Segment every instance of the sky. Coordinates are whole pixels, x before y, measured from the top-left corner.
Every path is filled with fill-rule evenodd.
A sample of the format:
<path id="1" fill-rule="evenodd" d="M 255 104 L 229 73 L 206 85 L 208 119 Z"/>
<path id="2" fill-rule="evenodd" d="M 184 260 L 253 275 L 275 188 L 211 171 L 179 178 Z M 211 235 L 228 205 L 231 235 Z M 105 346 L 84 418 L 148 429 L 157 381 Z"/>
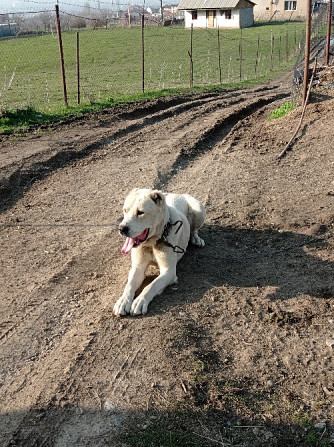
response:
<path id="1" fill-rule="evenodd" d="M 68 12 L 82 8 L 85 4 L 89 3 L 92 8 L 97 8 L 100 6 L 101 9 L 115 9 L 117 4 L 125 5 L 130 4 L 130 5 L 137 4 L 141 5 L 145 2 L 145 6 L 151 6 L 160 7 L 160 0 L 87 0 L 58 0 L 59 5 L 59 9 Z M 0 14 L 4 13 L 19 12 L 34 12 L 46 10 L 53 10 L 57 0 L 0 0 Z"/>

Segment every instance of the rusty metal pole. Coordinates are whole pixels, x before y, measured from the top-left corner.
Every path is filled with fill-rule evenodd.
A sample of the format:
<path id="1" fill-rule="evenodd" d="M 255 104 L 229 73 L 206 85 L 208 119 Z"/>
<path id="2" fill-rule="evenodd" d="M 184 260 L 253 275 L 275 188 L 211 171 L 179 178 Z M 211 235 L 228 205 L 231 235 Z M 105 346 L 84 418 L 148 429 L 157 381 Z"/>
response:
<path id="1" fill-rule="evenodd" d="M 190 60 L 190 87 L 193 87 L 193 22 L 191 25 L 190 48 L 190 52 L 189 50 L 188 53 Z"/>
<path id="2" fill-rule="evenodd" d="M 240 28 L 240 32 L 239 47 L 239 79 L 241 82 L 242 78 L 242 58 L 243 54 L 242 41 L 242 28 Z"/>
<path id="3" fill-rule="evenodd" d="M 145 48 L 144 41 L 144 14 L 142 14 L 141 26 L 142 30 L 142 91 L 144 94 L 145 90 L 145 57 L 144 52 Z"/>
<path id="4" fill-rule="evenodd" d="M 191 24 L 191 87 L 193 87 L 193 78 L 194 80 L 193 74 L 194 76 L 193 69 L 193 24 Z"/>
<path id="5" fill-rule="evenodd" d="M 259 59 L 259 50 L 260 42 L 260 38 L 258 35 L 257 43 L 257 47 L 255 63 L 255 79 L 257 76 L 258 65 Z"/>
<path id="6" fill-rule="evenodd" d="M 77 102 L 79 106 L 80 104 L 80 66 L 79 41 L 79 32 L 77 32 L 76 35 L 76 62 L 77 80 Z"/>
<path id="7" fill-rule="evenodd" d="M 330 48 L 331 31 L 332 19 L 332 0 L 329 0 L 328 3 L 328 27 L 327 31 L 326 50 L 326 65 L 329 66 Z"/>
<path id="8" fill-rule="evenodd" d="M 222 75 L 221 62 L 221 58 L 220 41 L 219 26 L 218 24 L 217 31 L 217 41 L 218 53 L 218 57 L 219 75 L 219 81 L 221 85 L 222 83 Z"/>
<path id="9" fill-rule="evenodd" d="M 274 37 L 271 33 L 271 44 L 270 61 L 270 71 L 274 70 L 273 69 L 273 64 L 274 48 Z"/>
<path id="10" fill-rule="evenodd" d="M 304 105 L 306 100 L 308 87 L 309 73 L 310 50 L 311 30 L 311 16 L 312 0 L 307 0 L 307 6 L 306 25 L 305 48 L 305 53 L 304 74 L 303 91 L 302 104 Z"/>
<path id="11" fill-rule="evenodd" d="M 64 101 L 65 107 L 68 107 L 67 91 L 66 86 L 65 68 L 64 63 L 63 48 L 62 43 L 61 30 L 59 14 L 59 6 L 57 3 L 55 6 L 56 20 L 56 22 L 58 38 L 60 55 L 61 69 L 62 77 L 63 91 Z"/>

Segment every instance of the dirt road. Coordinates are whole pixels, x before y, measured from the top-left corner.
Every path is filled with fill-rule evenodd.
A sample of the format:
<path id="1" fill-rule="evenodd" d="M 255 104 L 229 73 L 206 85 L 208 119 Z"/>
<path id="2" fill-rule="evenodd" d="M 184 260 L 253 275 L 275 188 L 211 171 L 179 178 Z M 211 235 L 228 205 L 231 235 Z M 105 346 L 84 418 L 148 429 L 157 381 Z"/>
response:
<path id="1" fill-rule="evenodd" d="M 0 149 L 1 232 L 0 445 L 29 447 L 163 446 L 241 445 L 245 446 L 304 445 L 313 436 L 317 442 L 331 441 L 334 397 L 333 351 L 334 339 L 334 212 L 333 91 L 322 92 L 309 107 L 301 132 L 291 152 L 280 162 L 276 159 L 299 123 L 300 108 L 277 121 L 267 121 L 268 114 L 289 98 L 289 89 L 280 83 L 244 91 L 198 94 L 123 107 L 19 138 L 3 139 Z M 152 302 L 146 317 L 113 318 L 112 308 L 125 283 L 131 259 L 120 254 L 123 241 L 116 230 L 126 193 L 134 186 L 158 188 L 176 193 L 189 192 L 203 201 L 208 215 L 202 233 L 207 245 L 202 249 L 189 247 L 178 268 L 179 285 L 172 286 Z"/>

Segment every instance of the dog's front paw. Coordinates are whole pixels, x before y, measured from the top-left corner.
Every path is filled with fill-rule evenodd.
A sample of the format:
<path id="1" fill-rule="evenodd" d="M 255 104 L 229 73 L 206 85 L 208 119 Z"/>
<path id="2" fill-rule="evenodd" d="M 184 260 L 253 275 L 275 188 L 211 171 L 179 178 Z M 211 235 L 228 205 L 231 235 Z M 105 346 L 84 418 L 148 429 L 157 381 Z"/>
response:
<path id="1" fill-rule="evenodd" d="M 133 302 L 131 308 L 131 312 L 130 310 L 131 315 L 137 315 L 146 314 L 148 309 L 148 305 L 149 303 L 144 299 L 146 298 L 138 297 Z"/>
<path id="2" fill-rule="evenodd" d="M 205 243 L 203 239 L 200 237 L 199 237 L 197 233 L 193 233 L 191 237 L 191 243 L 196 246 L 200 247 L 204 247 Z"/>
<path id="3" fill-rule="evenodd" d="M 116 302 L 113 309 L 113 312 L 116 316 L 120 316 L 125 315 L 129 313 L 131 308 L 131 300 L 127 297 L 122 295 Z"/>

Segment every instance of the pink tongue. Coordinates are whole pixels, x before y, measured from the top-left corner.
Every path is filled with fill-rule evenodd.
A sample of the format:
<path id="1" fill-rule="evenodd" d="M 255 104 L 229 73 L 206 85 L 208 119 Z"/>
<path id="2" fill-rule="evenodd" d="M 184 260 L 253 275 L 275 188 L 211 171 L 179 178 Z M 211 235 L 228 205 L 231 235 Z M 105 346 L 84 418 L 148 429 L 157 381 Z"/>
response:
<path id="1" fill-rule="evenodd" d="M 125 255 L 130 252 L 133 247 L 135 242 L 133 238 L 127 237 L 121 251 L 123 255 Z"/>
<path id="2" fill-rule="evenodd" d="M 121 251 L 123 255 L 125 255 L 131 251 L 135 244 L 138 245 L 138 244 L 146 239 L 148 231 L 150 230 L 146 229 L 140 234 L 140 235 L 134 238 L 127 237 Z"/>

